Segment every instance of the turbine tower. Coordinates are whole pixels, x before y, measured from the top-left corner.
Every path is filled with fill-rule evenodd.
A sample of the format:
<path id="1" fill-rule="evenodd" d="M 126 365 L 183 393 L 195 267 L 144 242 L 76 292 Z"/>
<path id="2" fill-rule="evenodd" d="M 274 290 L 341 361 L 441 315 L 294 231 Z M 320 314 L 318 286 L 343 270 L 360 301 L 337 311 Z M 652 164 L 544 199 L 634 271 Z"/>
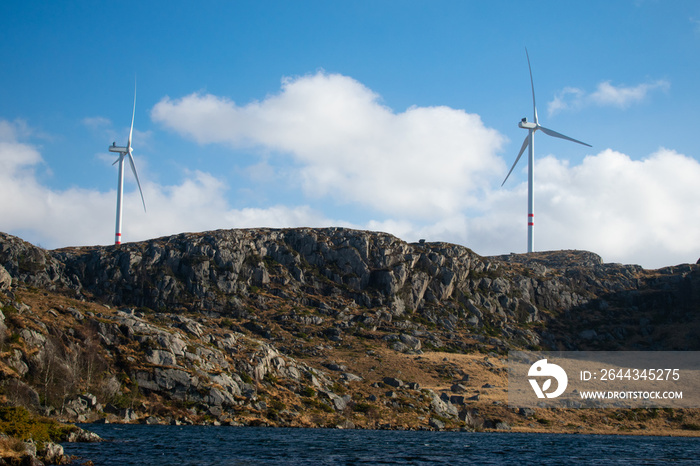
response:
<path id="1" fill-rule="evenodd" d="M 534 251 L 534 192 L 533 188 L 534 180 L 534 136 L 536 131 L 540 130 L 547 135 L 554 137 L 563 139 L 590 147 L 590 145 L 564 135 L 542 126 L 538 123 L 538 119 L 535 98 L 534 85 L 530 63 L 529 56 L 526 48 L 526 53 L 530 75 L 533 101 L 533 122 L 528 122 L 526 117 L 522 119 L 517 126 L 528 130 L 528 135 L 525 139 L 522 145 L 519 153 L 515 161 L 503 182 L 501 186 L 503 186 L 520 159 L 526 147 L 529 147 L 528 156 L 528 252 L 529 253 Z"/>
<path id="2" fill-rule="evenodd" d="M 116 146 L 115 142 L 109 147 L 109 151 L 118 153 L 119 157 L 113 164 L 118 164 L 118 179 L 117 202 L 116 218 L 115 239 L 115 245 L 121 244 L 122 236 L 122 211 L 123 189 L 124 167 L 124 159 L 128 157 L 132 171 L 137 182 L 141 196 L 144 209 L 146 211 L 145 201 L 136 169 L 132 153 L 132 139 L 136 98 L 136 89 L 135 87 L 134 97 L 134 101 L 130 131 L 126 147 Z"/>

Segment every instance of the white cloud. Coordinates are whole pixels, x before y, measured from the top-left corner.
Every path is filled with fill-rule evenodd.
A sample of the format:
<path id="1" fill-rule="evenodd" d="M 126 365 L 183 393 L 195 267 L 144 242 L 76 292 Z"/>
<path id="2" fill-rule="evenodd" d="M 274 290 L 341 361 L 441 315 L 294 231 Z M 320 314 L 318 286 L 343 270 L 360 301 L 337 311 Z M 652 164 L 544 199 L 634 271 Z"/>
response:
<path id="1" fill-rule="evenodd" d="M 578 108 L 582 106 L 586 96 L 584 91 L 580 89 L 571 87 L 567 87 L 557 93 L 552 101 L 548 103 L 548 113 L 550 116 L 567 109 L 572 108 Z"/>
<path id="2" fill-rule="evenodd" d="M 114 236 L 116 191 L 103 192 L 77 188 L 56 191 L 38 182 L 37 169 L 45 163 L 36 147 L 17 140 L 26 132 L 21 125 L 0 121 L 0 200 L 0 230 L 49 248 L 77 245 L 110 244 Z M 138 191 L 126 189 L 124 204 L 124 223 L 123 230 L 125 241 L 137 241 L 187 231 L 201 231 L 213 229 L 247 227 L 327 226 L 334 223 L 307 206 L 287 206 L 279 205 L 261 209 L 231 209 L 227 204 L 225 182 L 209 174 L 197 171 L 185 173 L 185 179 L 179 184 L 166 186 L 145 182 L 143 187 L 149 213 L 144 213 Z"/>
<path id="3" fill-rule="evenodd" d="M 314 75 L 284 80 L 279 94 L 242 106 L 228 99 L 207 94 L 194 94 L 178 99 L 163 98 L 153 109 L 151 115 L 154 120 L 200 143 L 224 143 L 235 147 L 252 146 L 290 156 L 296 165 L 296 175 L 305 193 L 313 197 L 331 197 L 341 202 L 359 203 L 379 212 L 423 219 L 455 214 L 471 204 L 477 190 L 486 186 L 489 178 L 502 172 L 505 163 L 496 155 L 505 140 L 497 131 L 485 127 L 479 116 L 446 107 L 412 107 L 399 114 L 380 104 L 378 95 L 350 77 L 320 72 Z"/>
<path id="4" fill-rule="evenodd" d="M 571 166 L 551 156 L 536 161 L 537 180 L 535 197 L 536 211 L 535 250 L 581 249 L 598 253 L 607 262 L 635 263 L 650 268 L 693 262 L 700 256 L 700 206 L 697 202 L 697 181 L 700 177 L 700 163 L 694 159 L 667 149 L 662 149 L 642 160 L 632 160 L 629 156 L 610 150 L 586 157 L 580 165 Z M 511 189 L 494 189 L 485 192 L 478 208 L 467 213 L 449 216 L 427 224 L 397 220 L 371 221 L 366 227 L 389 232 L 409 241 L 425 238 L 434 241 L 447 241 L 465 245 L 481 255 L 497 255 L 512 252 L 523 252 L 526 248 L 526 213 L 527 185 L 523 183 Z"/>
<path id="5" fill-rule="evenodd" d="M 693 17 L 690 17 L 689 20 L 692 26 L 695 33 L 700 33 L 700 20 L 697 19 Z"/>
<path id="6" fill-rule="evenodd" d="M 87 117 L 82 120 L 83 125 L 89 128 L 94 129 L 102 130 L 104 128 L 108 128 L 112 126 L 112 122 L 107 118 L 99 116 L 94 117 Z"/>
<path id="7" fill-rule="evenodd" d="M 599 83 L 595 91 L 590 93 L 585 92 L 584 90 L 572 87 L 567 87 L 557 93 L 552 101 L 548 103 L 548 112 L 550 116 L 559 112 L 566 110 L 575 110 L 589 105 L 602 106 L 610 106 L 624 109 L 634 104 L 645 100 L 650 93 L 657 90 L 666 91 L 670 88 L 670 83 L 665 80 L 658 80 L 656 81 L 639 84 L 635 86 L 614 86 L 610 81 L 606 81 Z"/>
<path id="8" fill-rule="evenodd" d="M 280 93 L 242 107 L 221 96 L 194 94 L 175 100 L 165 98 L 153 108 L 151 118 L 203 144 L 212 143 L 260 148 L 263 155 L 273 151 L 291 156 L 298 167 L 296 172 L 307 195 L 332 197 L 355 206 L 373 206 L 361 228 L 387 231 L 411 242 L 421 238 L 459 242 L 482 254 L 498 254 L 525 250 L 526 190 L 524 183 L 509 190 L 497 188 L 506 165 L 496 154 L 503 138 L 483 125 L 478 116 L 445 107 L 412 108 L 397 114 L 379 103 L 378 95 L 351 78 L 320 73 L 284 81 Z M 608 260 L 658 266 L 693 260 L 700 242 L 700 212 L 692 201 L 698 164 L 694 159 L 663 149 L 640 162 L 610 150 L 585 159 L 581 165 L 572 166 L 551 157 L 538 160 L 536 247 L 540 250 L 575 248 L 593 250 Z M 603 82 L 592 95 L 576 89 L 567 89 L 558 105 L 561 110 L 572 104 L 627 106 L 642 99 L 653 90 L 669 87 L 663 80 L 634 87 L 616 87 Z"/>
<path id="9" fill-rule="evenodd" d="M 605 261 L 639 264 L 651 268 L 696 261 L 700 254 L 700 205 L 697 201 L 697 181 L 700 177 L 700 163 L 694 159 L 667 149 L 662 149 L 642 160 L 632 160 L 629 156 L 610 150 L 586 157 L 581 164 L 573 166 L 551 156 L 536 160 L 535 211 L 535 250 L 584 249 L 600 254 Z M 488 191 L 482 200 L 482 212 L 474 212 L 465 220 L 455 217 L 442 223 L 448 227 L 438 231 L 439 223 L 429 226 L 429 230 L 441 234 L 440 238 L 465 244 L 480 254 L 499 254 L 526 249 L 526 182 L 509 190 Z"/>
<path id="10" fill-rule="evenodd" d="M 133 183 L 126 194 L 124 218 L 125 241 L 135 241 L 186 231 L 247 227 L 341 226 L 386 231 L 406 240 L 448 241 L 462 244 L 483 255 L 524 251 L 526 244 L 526 183 L 499 188 L 507 164 L 495 155 L 503 137 L 482 125 L 478 116 L 444 107 L 412 108 L 397 114 L 379 104 L 377 95 L 348 77 L 320 74 L 284 82 L 281 93 L 242 107 L 223 98 L 196 94 L 177 100 L 164 99 L 153 110 L 153 118 L 203 143 L 215 142 L 237 147 L 244 145 L 259 147 L 264 156 L 242 171 L 259 181 L 271 175 L 287 194 L 300 187 L 309 195 L 335 197 L 349 205 L 355 216 L 351 222 L 344 210 L 334 211 L 333 216 L 274 196 L 260 182 L 258 198 L 268 202 L 260 208 L 231 209 L 227 179 L 200 171 L 185 172 L 182 181 L 163 186 L 144 180 L 144 191 L 149 211 L 145 215 Z M 700 255 L 700 205 L 697 201 L 697 181 L 700 177 L 699 161 L 665 148 L 639 161 L 609 149 L 588 157 L 574 166 L 551 156 L 536 160 L 536 250 L 583 249 L 601 254 L 604 260 L 656 267 L 697 260 Z M 36 172 L 48 169 L 36 145 L 23 140 L 35 133 L 23 124 L 0 121 L 0 198 L 13 201 L 0 203 L 0 229 L 48 247 L 111 243 L 113 236 L 115 193 L 81 189 L 53 190 L 42 184 Z M 277 160 L 291 154 L 299 182 L 291 176 L 280 176 Z"/>

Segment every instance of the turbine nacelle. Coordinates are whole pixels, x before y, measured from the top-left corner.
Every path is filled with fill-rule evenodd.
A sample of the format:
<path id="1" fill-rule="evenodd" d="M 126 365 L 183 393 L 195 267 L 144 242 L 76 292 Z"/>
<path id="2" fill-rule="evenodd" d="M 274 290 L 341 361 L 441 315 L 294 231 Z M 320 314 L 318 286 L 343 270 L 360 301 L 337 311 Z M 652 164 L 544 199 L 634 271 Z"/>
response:
<path id="1" fill-rule="evenodd" d="M 538 123 L 529 122 L 528 123 L 527 118 L 523 118 L 518 124 L 519 127 L 525 129 L 535 129 L 538 127 Z"/>
<path id="2" fill-rule="evenodd" d="M 108 148 L 110 152 L 121 153 L 128 153 L 129 151 L 127 147 L 120 146 L 116 146 L 116 143 L 112 143 L 114 144 Z"/>

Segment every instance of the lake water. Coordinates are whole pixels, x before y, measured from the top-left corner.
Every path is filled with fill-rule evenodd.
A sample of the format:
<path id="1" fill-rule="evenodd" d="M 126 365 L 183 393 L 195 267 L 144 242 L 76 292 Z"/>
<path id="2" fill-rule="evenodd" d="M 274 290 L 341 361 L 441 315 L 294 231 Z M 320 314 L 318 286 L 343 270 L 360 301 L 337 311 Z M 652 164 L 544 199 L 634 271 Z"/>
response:
<path id="1" fill-rule="evenodd" d="M 81 456 L 81 461 L 92 460 L 96 466 L 103 465 L 234 465 L 283 464 L 287 465 L 412 464 L 424 465 L 433 464 L 526 465 L 595 464 L 619 465 L 698 464 L 700 460 L 700 438 L 544 434 L 353 430 L 199 426 L 83 425 L 109 441 L 95 444 L 64 444 L 65 454 Z"/>

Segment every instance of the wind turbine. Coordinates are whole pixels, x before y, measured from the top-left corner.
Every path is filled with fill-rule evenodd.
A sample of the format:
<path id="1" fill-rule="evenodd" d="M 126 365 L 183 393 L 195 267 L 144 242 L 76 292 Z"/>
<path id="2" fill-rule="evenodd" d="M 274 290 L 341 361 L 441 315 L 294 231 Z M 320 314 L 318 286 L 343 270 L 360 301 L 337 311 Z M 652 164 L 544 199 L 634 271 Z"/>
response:
<path id="1" fill-rule="evenodd" d="M 122 216 L 123 185 L 124 171 L 124 159 L 128 157 L 132 171 L 137 182 L 141 196 L 144 209 L 146 211 L 145 201 L 136 169 L 132 153 L 133 148 L 131 148 L 135 110 L 136 96 L 136 89 L 135 87 L 134 97 L 134 101 L 130 131 L 126 147 L 116 146 L 116 141 L 109 147 L 109 151 L 120 154 L 118 158 L 113 164 L 118 164 L 118 180 L 117 203 L 116 219 L 115 238 L 115 245 L 121 244 Z"/>
<path id="2" fill-rule="evenodd" d="M 563 139 L 587 146 L 592 147 L 588 144 L 569 137 L 539 125 L 536 107 L 534 85 L 530 63 L 529 56 L 526 48 L 526 53 L 530 75 L 533 101 L 533 116 L 534 122 L 528 122 L 527 118 L 523 118 L 518 124 L 519 127 L 528 130 L 528 135 L 525 139 L 522 145 L 519 153 L 514 163 L 503 182 L 501 186 L 503 186 L 520 159 L 526 147 L 529 147 L 528 156 L 528 253 L 534 251 L 534 194 L 533 190 L 534 178 L 534 136 L 536 131 L 540 130 L 547 135 L 554 137 Z"/>

